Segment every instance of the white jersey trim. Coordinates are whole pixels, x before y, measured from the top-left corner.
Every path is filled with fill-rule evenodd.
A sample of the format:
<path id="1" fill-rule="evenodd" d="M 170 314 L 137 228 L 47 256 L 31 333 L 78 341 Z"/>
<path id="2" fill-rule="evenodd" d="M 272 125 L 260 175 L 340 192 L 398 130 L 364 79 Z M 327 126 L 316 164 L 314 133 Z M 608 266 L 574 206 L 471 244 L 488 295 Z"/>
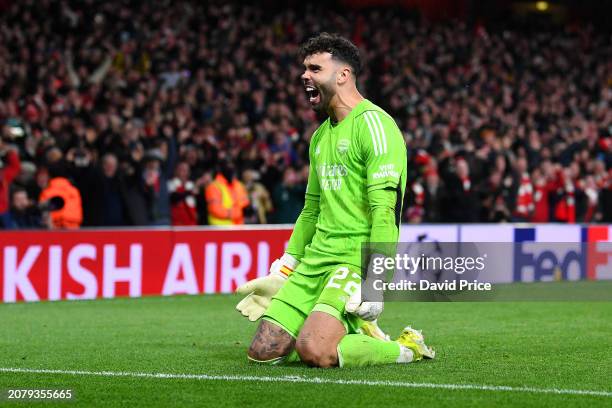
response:
<path id="1" fill-rule="evenodd" d="M 368 112 L 364 113 L 364 118 L 366 122 L 369 129 L 372 140 L 373 145 L 375 154 L 377 157 L 379 154 L 378 148 L 377 144 L 374 131 L 372 125 L 368 116 Z"/>
<path id="2" fill-rule="evenodd" d="M 378 114 L 374 114 L 376 112 L 368 111 L 363 114 L 371 134 L 372 140 L 374 147 L 374 151 L 376 156 L 387 153 L 387 144 L 386 135 L 380 119 Z"/>

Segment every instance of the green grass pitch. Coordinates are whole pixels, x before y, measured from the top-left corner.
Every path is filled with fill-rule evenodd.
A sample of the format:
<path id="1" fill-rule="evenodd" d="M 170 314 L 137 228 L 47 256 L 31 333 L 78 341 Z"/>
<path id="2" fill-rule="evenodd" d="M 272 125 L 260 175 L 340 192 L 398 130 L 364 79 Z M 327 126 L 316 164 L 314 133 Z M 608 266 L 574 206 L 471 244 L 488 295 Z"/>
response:
<path id="1" fill-rule="evenodd" d="M 566 406 L 612 406 L 612 302 L 566 302 L 388 303 L 379 323 L 394 336 L 408 323 L 424 331 L 426 338 L 437 350 L 437 359 L 414 364 L 381 366 L 362 369 L 312 369 L 300 365 L 263 367 L 247 363 L 245 353 L 256 326 L 240 316 L 234 309 L 238 296 L 186 296 L 0 305 L 0 406 L 138 406 L 157 407 L 180 406 L 352 407 L 371 406 L 434 407 L 493 406 L 549 407 Z M 74 400 L 58 402 L 7 402 L 7 390 L 16 388 L 72 389 Z M 7 368 L 127 373 L 123 376 L 33 372 L 6 372 Z M 129 373 L 204 374 L 213 377 L 183 378 L 137 377 Z M 581 283 L 583 290 L 612 291 L 610 282 Z M 601 395 L 555 394 L 551 389 L 604 391 Z M 440 388 L 439 384 L 474 385 L 475 389 Z M 401 386 L 396 383 L 430 383 L 431 387 Z M 482 386 L 506 386 L 518 388 L 513 390 L 478 388 Z M 552 283 L 550 288 L 562 288 L 570 283 Z M 363 380 L 364 384 L 340 383 L 351 380 Z M 262 381 L 260 377 L 271 377 L 279 381 Z M 515 285 L 517 291 L 525 286 Z"/>

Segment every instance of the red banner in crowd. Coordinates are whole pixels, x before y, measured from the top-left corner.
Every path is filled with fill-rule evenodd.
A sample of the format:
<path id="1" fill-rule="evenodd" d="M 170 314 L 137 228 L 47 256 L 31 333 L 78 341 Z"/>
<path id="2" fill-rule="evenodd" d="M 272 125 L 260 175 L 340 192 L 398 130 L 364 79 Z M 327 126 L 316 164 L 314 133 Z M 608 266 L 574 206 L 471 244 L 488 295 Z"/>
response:
<path id="1" fill-rule="evenodd" d="M 203 230 L 107 230 L 60 232 L 1 232 L 0 237 L 0 265 L 2 269 L 0 276 L 0 290 L 3 302 L 73 299 L 91 299 L 101 297 L 159 295 L 210 293 L 229 293 L 246 281 L 267 274 L 271 262 L 282 254 L 291 232 L 291 228 L 257 229 L 246 228 L 238 230 L 207 229 Z"/>

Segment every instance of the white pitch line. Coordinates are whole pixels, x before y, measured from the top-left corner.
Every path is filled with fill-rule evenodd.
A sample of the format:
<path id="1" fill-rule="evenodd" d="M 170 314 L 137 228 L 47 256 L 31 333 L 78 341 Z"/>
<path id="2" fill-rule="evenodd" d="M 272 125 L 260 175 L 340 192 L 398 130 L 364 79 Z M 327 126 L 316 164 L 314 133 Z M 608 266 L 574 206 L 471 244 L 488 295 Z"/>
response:
<path id="1" fill-rule="evenodd" d="M 606 397 L 612 397 L 612 391 L 575 390 L 571 389 L 545 388 L 463 384 L 415 383 L 411 382 L 354 380 L 328 379 L 315 377 L 287 376 L 274 377 L 264 376 L 220 375 L 159 373 L 99 371 L 67 370 L 41 369 L 13 368 L 0 368 L 0 373 L 56 374 L 63 375 L 88 376 L 115 377 L 153 378 L 158 379 L 188 379 L 208 381 L 241 381 L 264 382 L 284 382 L 318 384 L 385 386 L 411 388 L 422 388 L 456 390 L 500 391 L 548 394 L 579 395 Z"/>

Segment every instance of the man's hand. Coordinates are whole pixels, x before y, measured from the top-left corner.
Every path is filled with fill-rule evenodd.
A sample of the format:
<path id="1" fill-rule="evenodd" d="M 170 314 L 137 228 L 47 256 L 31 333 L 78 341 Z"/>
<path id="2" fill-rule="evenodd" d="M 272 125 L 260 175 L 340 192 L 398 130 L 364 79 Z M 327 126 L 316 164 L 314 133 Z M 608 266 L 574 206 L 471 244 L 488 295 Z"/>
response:
<path id="1" fill-rule="evenodd" d="M 384 308 L 384 302 L 378 302 L 362 301 L 361 292 L 361 287 L 350 296 L 350 297 L 346 305 L 345 310 L 350 313 L 355 315 L 366 321 L 375 321 L 379 317 L 382 312 Z"/>
<path id="2" fill-rule="evenodd" d="M 238 303 L 236 308 L 240 313 L 251 321 L 257 321 L 265 312 L 270 303 L 272 298 L 284 284 L 288 277 L 299 263 L 295 258 L 288 254 L 284 254 L 281 258 L 274 261 L 271 266 L 269 275 L 264 277 L 252 280 L 237 288 L 236 292 L 247 296 Z"/>
<path id="3" fill-rule="evenodd" d="M 241 286 L 237 289 L 237 293 L 247 296 L 237 304 L 236 309 L 251 321 L 256 321 L 262 316 L 269 305 L 272 297 L 275 295 L 285 282 L 286 278 L 270 274 L 270 275 L 250 281 Z"/>
<path id="4" fill-rule="evenodd" d="M 350 313 L 357 316 L 366 321 L 373 322 L 378 318 L 383 311 L 384 307 L 382 292 L 375 290 L 373 284 L 372 277 L 378 276 L 382 274 L 388 275 L 389 272 L 384 268 L 381 270 L 377 270 L 377 266 L 379 267 L 385 264 L 386 257 L 380 253 L 373 253 L 370 257 L 368 268 L 365 278 L 362 282 L 350 296 L 345 307 L 346 312 Z M 363 297 L 362 287 L 370 293 Z M 381 259 L 384 262 L 376 262 Z"/>

